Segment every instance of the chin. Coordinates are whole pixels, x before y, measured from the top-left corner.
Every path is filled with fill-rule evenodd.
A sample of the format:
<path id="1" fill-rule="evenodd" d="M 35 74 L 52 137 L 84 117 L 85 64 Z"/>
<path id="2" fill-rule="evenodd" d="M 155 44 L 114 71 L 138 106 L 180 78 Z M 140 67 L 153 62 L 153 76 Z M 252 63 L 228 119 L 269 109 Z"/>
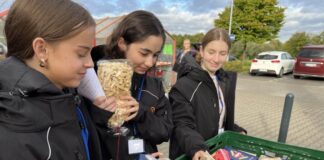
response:
<path id="1" fill-rule="evenodd" d="M 80 83 L 80 81 L 75 81 L 77 82 L 72 82 L 66 85 L 67 88 L 75 88 L 79 87 Z"/>
<path id="2" fill-rule="evenodd" d="M 138 74 L 145 74 L 147 72 L 145 71 L 134 71 Z"/>

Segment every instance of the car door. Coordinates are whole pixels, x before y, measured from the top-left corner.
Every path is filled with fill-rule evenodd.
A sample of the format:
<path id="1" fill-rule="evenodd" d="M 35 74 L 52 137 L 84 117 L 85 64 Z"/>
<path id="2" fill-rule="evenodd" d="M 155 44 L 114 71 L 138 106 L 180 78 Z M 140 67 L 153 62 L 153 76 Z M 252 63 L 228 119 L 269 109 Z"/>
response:
<path id="1" fill-rule="evenodd" d="M 285 53 L 282 53 L 280 57 L 281 58 L 280 62 L 281 61 L 282 66 L 284 69 L 284 73 L 287 73 L 288 71 L 288 61 Z"/>
<path id="2" fill-rule="evenodd" d="M 292 72 L 295 62 L 295 59 L 288 53 L 286 53 L 287 59 L 289 61 L 288 64 L 289 72 Z"/>

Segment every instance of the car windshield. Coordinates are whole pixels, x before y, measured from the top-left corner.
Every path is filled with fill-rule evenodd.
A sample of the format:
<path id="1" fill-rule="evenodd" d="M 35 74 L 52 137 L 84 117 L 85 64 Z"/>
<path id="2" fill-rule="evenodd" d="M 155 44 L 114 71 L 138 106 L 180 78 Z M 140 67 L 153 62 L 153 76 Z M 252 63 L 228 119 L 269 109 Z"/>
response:
<path id="1" fill-rule="evenodd" d="M 271 60 L 276 59 L 279 57 L 276 55 L 265 54 L 263 55 L 258 55 L 256 59 L 265 60 Z"/>
<path id="2" fill-rule="evenodd" d="M 300 57 L 307 58 L 324 58 L 324 49 L 302 49 L 299 54 L 298 56 Z"/>

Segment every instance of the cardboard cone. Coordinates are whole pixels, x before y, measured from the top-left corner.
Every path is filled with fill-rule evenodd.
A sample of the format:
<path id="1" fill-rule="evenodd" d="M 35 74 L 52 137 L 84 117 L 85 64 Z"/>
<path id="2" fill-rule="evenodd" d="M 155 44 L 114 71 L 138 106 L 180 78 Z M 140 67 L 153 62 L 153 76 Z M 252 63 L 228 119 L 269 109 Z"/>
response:
<path id="1" fill-rule="evenodd" d="M 83 96 L 89 99 L 93 102 L 97 97 L 105 96 L 105 94 L 98 78 L 96 74 L 94 69 L 93 68 L 89 68 L 86 73 L 84 78 L 82 79 L 79 87 L 78 88 L 78 93 Z"/>

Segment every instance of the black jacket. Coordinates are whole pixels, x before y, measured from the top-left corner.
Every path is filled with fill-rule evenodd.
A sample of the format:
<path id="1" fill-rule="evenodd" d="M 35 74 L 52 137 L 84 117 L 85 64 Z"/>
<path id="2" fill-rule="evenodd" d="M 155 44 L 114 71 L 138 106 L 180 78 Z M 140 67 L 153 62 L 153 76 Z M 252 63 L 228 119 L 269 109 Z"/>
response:
<path id="1" fill-rule="evenodd" d="M 179 50 L 181 51 L 177 52 L 176 59 L 176 61 L 172 69 L 173 71 L 178 72 L 179 68 L 184 57 L 185 56 L 192 56 L 194 58 L 196 57 L 197 51 L 193 50 L 189 50 L 188 53 L 187 51 L 183 57 L 180 56 L 183 54 L 183 50 Z"/>
<path id="2" fill-rule="evenodd" d="M 47 159 L 58 160 L 86 160 L 87 158 L 84 145 L 82 140 L 80 124 L 76 114 L 76 105 L 79 104 L 82 112 L 85 117 L 89 132 L 89 144 L 90 156 L 92 160 L 101 160 L 101 153 L 99 139 L 96 132 L 95 127 L 91 122 L 89 113 L 76 96 L 69 92 L 71 90 L 60 90 L 42 74 L 35 70 L 30 68 L 14 57 L 10 57 L 0 63 L 0 160 L 20 160 L 24 159 L 33 160 Z"/>
<path id="3" fill-rule="evenodd" d="M 191 56 L 186 56 L 190 60 L 185 60 L 186 63 L 182 63 L 178 73 L 179 78 L 176 83 L 172 88 L 169 95 L 170 101 L 172 106 L 172 110 L 174 127 L 170 143 L 170 158 L 174 159 L 182 154 L 185 154 L 192 157 L 197 150 L 208 150 L 208 147 L 203 143 L 208 139 L 218 134 L 219 122 L 219 107 L 216 88 L 214 83 L 209 74 L 205 71 L 193 60 Z M 237 74 L 232 72 L 227 72 L 221 69 L 216 74 L 220 80 L 220 84 L 224 93 L 224 98 L 226 106 L 226 111 L 224 123 L 225 130 L 235 130 L 234 116 L 235 93 Z"/>
<path id="4" fill-rule="evenodd" d="M 128 155 L 128 139 L 132 137 L 144 139 L 145 153 L 152 153 L 157 151 L 157 147 L 156 145 L 169 140 L 172 130 L 173 126 L 171 118 L 171 107 L 169 102 L 165 95 L 162 83 L 159 79 L 145 76 L 134 73 L 132 78 L 131 93 L 134 98 L 136 98 L 138 93 L 139 87 L 141 83 L 142 77 L 144 77 L 144 81 L 142 93 L 141 98 L 139 102 L 139 109 L 138 114 L 135 118 L 130 121 L 123 124 L 123 126 L 128 128 L 130 132 L 127 136 L 120 136 L 120 141 L 118 146 L 118 137 L 113 135 L 107 127 L 107 121 L 111 114 L 110 112 L 104 111 L 95 107 L 92 107 L 91 112 L 94 121 L 95 121 L 102 142 L 103 157 L 106 159 L 117 159 L 117 152 L 119 152 L 119 160 L 129 160 L 136 159 L 139 155 Z"/>

